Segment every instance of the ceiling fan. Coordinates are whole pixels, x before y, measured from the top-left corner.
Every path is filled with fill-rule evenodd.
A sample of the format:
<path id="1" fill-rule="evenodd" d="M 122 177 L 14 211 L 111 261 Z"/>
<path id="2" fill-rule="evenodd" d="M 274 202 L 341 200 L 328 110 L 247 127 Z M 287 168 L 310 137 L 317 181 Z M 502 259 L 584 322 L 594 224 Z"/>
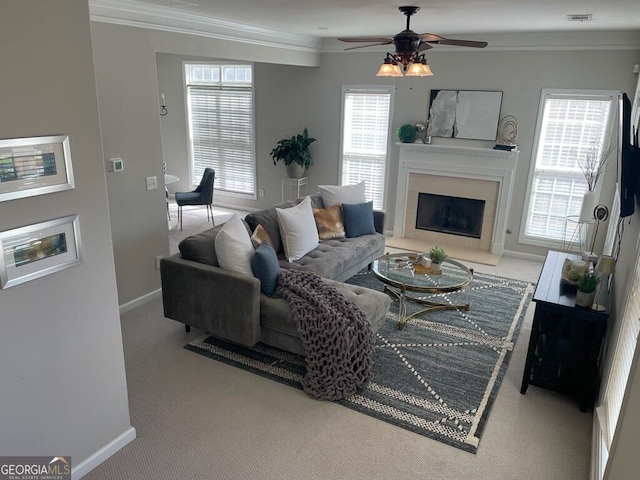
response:
<path id="1" fill-rule="evenodd" d="M 396 49 L 394 54 L 388 53 L 377 75 L 382 76 L 403 76 L 399 66 L 401 64 L 406 76 L 429 76 L 433 74 L 427 64 L 425 56 L 421 52 L 433 48 L 433 45 L 447 45 L 480 48 L 486 47 L 489 43 L 477 41 L 450 39 L 430 33 L 417 34 L 410 29 L 410 18 L 421 9 L 417 6 L 400 6 L 399 10 L 407 17 L 406 24 L 406 29 L 391 38 L 387 37 L 359 37 L 337 38 L 342 42 L 370 43 L 367 45 L 363 45 L 347 48 L 347 50 L 376 46 L 394 44 Z"/>

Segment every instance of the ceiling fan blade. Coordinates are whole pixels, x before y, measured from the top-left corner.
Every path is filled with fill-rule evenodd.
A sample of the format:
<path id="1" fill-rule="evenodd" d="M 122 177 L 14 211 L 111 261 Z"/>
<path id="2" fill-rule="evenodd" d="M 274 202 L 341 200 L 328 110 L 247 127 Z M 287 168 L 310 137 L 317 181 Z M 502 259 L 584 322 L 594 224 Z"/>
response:
<path id="1" fill-rule="evenodd" d="M 352 47 L 346 48 L 344 49 L 345 51 L 350 50 L 362 48 L 372 47 L 375 46 L 388 45 L 394 43 L 390 41 L 386 42 L 376 43 L 371 44 L 363 45 Z"/>
<path id="2" fill-rule="evenodd" d="M 372 43 L 393 42 L 393 38 L 383 37 L 350 37 L 346 38 L 338 38 L 339 41 L 346 42 Z"/>
<path id="3" fill-rule="evenodd" d="M 466 40 L 462 40 L 450 39 L 430 33 L 425 33 L 420 35 L 421 42 L 426 42 L 434 44 L 460 46 L 478 48 L 485 48 L 489 43 L 485 42 Z"/>
<path id="4" fill-rule="evenodd" d="M 446 39 L 442 39 L 437 42 L 438 44 L 445 45 L 459 46 L 477 48 L 484 48 L 489 44 L 486 42 L 474 41 L 464 40 Z"/>
<path id="5" fill-rule="evenodd" d="M 440 40 L 444 40 L 446 38 L 430 33 L 424 33 L 420 35 L 420 40 L 423 42 L 431 42 L 436 43 L 440 41 Z"/>
<path id="6" fill-rule="evenodd" d="M 375 43 L 371 44 L 363 45 L 352 47 L 346 48 L 344 49 L 345 51 L 350 50 L 362 48 L 377 46 L 384 45 L 392 44 L 394 42 L 389 41 L 387 42 Z"/>
<path id="7" fill-rule="evenodd" d="M 423 51 L 434 48 L 433 47 L 433 46 L 427 42 L 422 41 L 419 46 L 418 51 Z"/>

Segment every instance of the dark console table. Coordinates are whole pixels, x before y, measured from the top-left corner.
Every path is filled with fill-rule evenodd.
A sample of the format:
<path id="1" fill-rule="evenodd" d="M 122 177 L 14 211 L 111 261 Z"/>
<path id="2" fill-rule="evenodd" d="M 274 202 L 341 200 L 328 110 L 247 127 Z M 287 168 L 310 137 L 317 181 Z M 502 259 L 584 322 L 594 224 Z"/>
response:
<path id="1" fill-rule="evenodd" d="M 525 394 L 529 384 L 569 394 L 577 400 L 581 411 L 586 411 L 593 404 L 599 381 L 599 365 L 601 354 L 602 341 L 606 330 L 608 311 L 598 312 L 575 305 L 576 287 L 562 283 L 561 274 L 565 259 L 581 259 L 578 255 L 550 251 L 547 255 L 533 298 L 536 303 L 535 311 L 521 388 L 521 393 Z M 606 307 L 609 298 L 600 299 Z M 602 292 L 607 290 L 603 284 Z"/>

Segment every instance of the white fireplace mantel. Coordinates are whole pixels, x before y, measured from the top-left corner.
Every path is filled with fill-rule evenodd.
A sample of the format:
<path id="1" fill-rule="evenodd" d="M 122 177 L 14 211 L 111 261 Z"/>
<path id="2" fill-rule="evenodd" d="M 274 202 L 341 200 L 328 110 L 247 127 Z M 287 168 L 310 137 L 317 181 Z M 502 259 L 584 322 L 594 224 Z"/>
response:
<path id="1" fill-rule="evenodd" d="M 396 205 L 394 220 L 394 237 L 404 238 L 404 233 L 409 175 L 413 173 L 483 180 L 497 182 L 499 186 L 498 201 L 491 244 L 491 253 L 501 255 L 504 251 L 507 223 L 517 161 L 518 151 L 506 151 L 483 148 L 475 148 L 452 146 L 396 143 L 400 149 Z"/>

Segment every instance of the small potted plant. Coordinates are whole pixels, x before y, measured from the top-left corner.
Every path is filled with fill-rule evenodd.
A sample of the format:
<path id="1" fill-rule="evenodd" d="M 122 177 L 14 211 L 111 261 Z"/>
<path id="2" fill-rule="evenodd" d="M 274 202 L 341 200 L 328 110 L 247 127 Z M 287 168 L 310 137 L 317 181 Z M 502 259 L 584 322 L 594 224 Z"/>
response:
<path id="1" fill-rule="evenodd" d="M 575 304 L 579 306 L 586 307 L 591 306 L 594 301 L 595 293 L 599 280 L 593 272 L 587 272 L 580 278 L 576 295 Z"/>
<path id="2" fill-rule="evenodd" d="M 291 178 L 302 178 L 305 171 L 313 162 L 309 149 L 310 144 L 316 141 L 316 139 L 308 136 L 308 129 L 304 128 L 303 133 L 295 135 L 290 138 L 281 139 L 270 153 L 275 166 L 279 160 L 283 161 L 287 171 L 287 175 Z"/>
<path id="3" fill-rule="evenodd" d="M 397 129 L 396 135 L 398 140 L 403 143 L 414 143 L 416 139 L 416 127 L 412 124 L 404 124 Z"/>
<path id="4" fill-rule="evenodd" d="M 448 256 L 444 248 L 439 247 L 437 246 L 432 247 L 429 253 L 429 257 L 431 260 L 431 269 L 436 272 L 441 271 L 441 265 Z"/>

